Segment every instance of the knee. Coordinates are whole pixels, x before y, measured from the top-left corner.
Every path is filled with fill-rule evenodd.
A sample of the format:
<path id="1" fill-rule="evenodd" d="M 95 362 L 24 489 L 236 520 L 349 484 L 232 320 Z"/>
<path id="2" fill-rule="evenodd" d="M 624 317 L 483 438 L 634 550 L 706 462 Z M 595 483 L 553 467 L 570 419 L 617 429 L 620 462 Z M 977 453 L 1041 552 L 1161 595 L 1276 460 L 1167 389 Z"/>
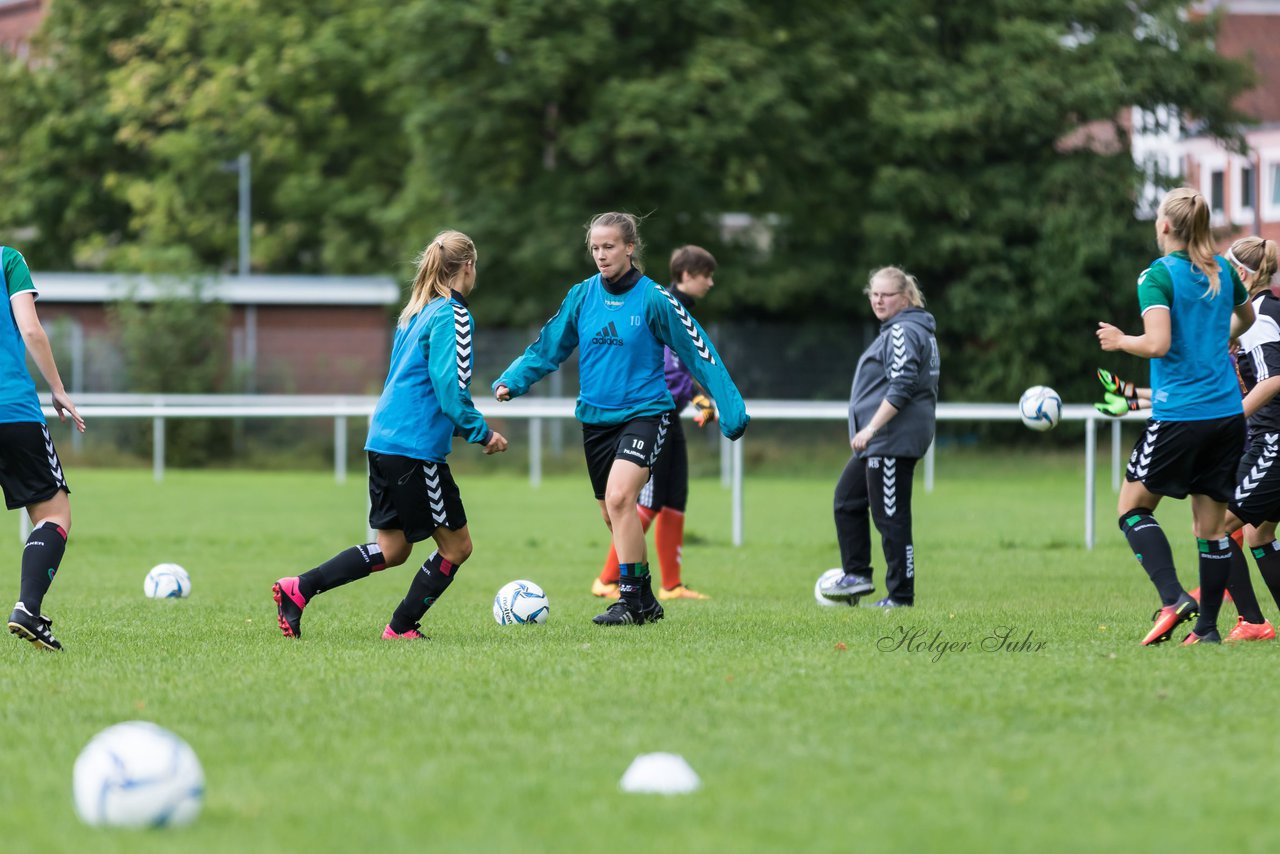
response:
<path id="1" fill-rule="evenodd" d="M 629 511 L 635 512 L 635 496 L 631 495 L 626 489 L 607 489 L 604 501 L 605 514 L 608 521 L 619 518 Z"/>
<path id="2" fill-rule="evenodd" d="M 468 560 L 473 551 L 473 544 L 469 536 L 455 542 L 451 542 L 445 545 L 440 545 L 438 549 L 440 556 L 454 566 L 458 566 Z"/>
<path id="3" fill-rule="evenodd" d="M 1152 515 L 1153 511 L 1149 508 L 1143 507 L 1135 507 L 1119 514 L 1118 525 L 1121 531 L 1126 533 L 1137 525 L 1144 519 L 1153 519 Z"/>
<path id="4" fill-rule="evenodd" d="M 386 568 L 403 565 L 408 559 L 412 550 L 412 545 L 404 539 L 388 540 L 378 537 L 378 544 Z"/>

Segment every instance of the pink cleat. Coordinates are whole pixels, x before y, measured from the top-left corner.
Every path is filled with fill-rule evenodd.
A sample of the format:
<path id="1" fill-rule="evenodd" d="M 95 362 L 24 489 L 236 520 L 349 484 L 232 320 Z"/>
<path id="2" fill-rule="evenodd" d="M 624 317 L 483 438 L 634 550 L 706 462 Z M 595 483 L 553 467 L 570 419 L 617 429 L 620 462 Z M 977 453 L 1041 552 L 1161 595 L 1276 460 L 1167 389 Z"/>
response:
<path id="1" fill-rule="evenodd" d="M 279 627 L 285 637 L 300 638 L 301 634 L 300 624 L 302 612 L 306 605 L 308 600 L 303 597 L 299 591 L 297 577 L 280 578 L 272 587 L 274 601 L 277 605 Z"/>
<path id="2" fill-rule="evenodd" d="M 427 637 L 419 632 L 420 624 L 415 624 L 414 626 L 402 633 L 396 633 L 389 624 L 385 628 L 381 636 L 383 640 L 404 639 L 427 639 Z"/>

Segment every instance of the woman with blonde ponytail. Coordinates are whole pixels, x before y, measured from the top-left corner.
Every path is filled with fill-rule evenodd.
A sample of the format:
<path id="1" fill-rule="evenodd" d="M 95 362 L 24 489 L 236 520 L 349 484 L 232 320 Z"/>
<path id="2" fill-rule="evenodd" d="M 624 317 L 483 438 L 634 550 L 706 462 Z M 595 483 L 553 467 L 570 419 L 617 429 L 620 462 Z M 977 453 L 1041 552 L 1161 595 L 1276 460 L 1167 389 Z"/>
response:
<path id="1" fill-rule="evenodd" d="M 420 254 L 410 296 L 397 324 L 387 379 L 371 420 L 367 443 L 371 507 L 368 526 L 377 531 L 376 541 L 351 547 L 302 575 L 279 579 L 272 588 L 283 636 L 299 638 L 302 611 L 315 595 L 408 560 L 414 543 L 431 538 L 438 547 L 414 575 L 406 595 L 382 633 L 383 639 L 421 639 L 420 621 L 449 586 L 458 568 L 473 553 L 465 510 L 447 460 L 455 433 L 482 447 L 486 455 L 506 451 L 507 440 L 489 427 L 470 399 L 474 326 L 466 301 L 475 286 L 477 253 L 470 238 L 458 231 L 442 231 Z"/>
<path id="2" fill-rule="evenodd" d="M 1161 605 L 1142 644 L 1151 646 L 1171 639 L 1174 628 L 1198 615 L 1199 619 L 1183 645 L 1221 641 L 1216 624 L 1229 574 L 1232 541 L 1226 535 L 1226 506 L 1236 486 L 1236 470 L 1245 437 L 1245 423 L 1237 380 L 1228 355 L 1228 344 L 1254 323 L 1254 313 L 1247 291 L 1234 266 L 1213 253 L 1208 202 L 1199 192 L 1183 187 L 1166 194 L 1155 221 L 1156 240 L 1163 254 L 1138 277 L 1138 297 L 1144 328 L 1141 335 L 1127 335 L 1111 324 L 1100 322 L 1097 335 L 1103 350 L 1125 352 L 1151 360 L 1152 415 L 1130 458 L 1119 500 L 1119 526 L 1160 596 Z M 1198 603 L 1179 583 L 1169 542 L 1153 514 L 1162 497 L 1184 498 L 1190 494 L 1198 547 L 1201 598 Z"/>

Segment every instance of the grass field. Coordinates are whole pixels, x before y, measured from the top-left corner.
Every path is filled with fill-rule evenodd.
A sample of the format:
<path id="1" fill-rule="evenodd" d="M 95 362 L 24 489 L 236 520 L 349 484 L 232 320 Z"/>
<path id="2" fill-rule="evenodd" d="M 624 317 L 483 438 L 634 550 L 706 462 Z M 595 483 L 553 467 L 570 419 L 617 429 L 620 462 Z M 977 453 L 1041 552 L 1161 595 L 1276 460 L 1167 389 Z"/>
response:
<path id="1" fill-rule="evenodd" d="M 363 482 L 336 485 L 324 474 L 173 472 L 158 486 L 146 471 L 71 470 L 75 523 L 68 555 L 45 607 L 67 651 L 53 656 L 8 638 L 0 653 L 0 835 L 14 851 L 671 851 L 1266 850 L 1280 841 L 1274 810 L 1280 767 L 1274 714 L 1280 646 L 1141 648 L 1155 596 L 1115 528 L 1112 495 L 1100 495 L 1097 550 L 1082 549 L 1082 473 L 1075 457 L 943 458 L 932 495 L 916 482 L 917 608 L 892 612 L 815 606 L 815 576 L 837 562 L 829 506 L 834 479 L 749 479 L 746 545 L 729 545 L 729 496 L 711 479 L 694 483 L 685 576 L 715 600 L 673 603 L 659 625 L 607 630 L 589 623 L 601 603 L 585 593 L 608 545 L 584 477 L 550 479 L 534 492 L 521 477 L 469 475 L 461 481 L 477 551 L 428 620 L 431 641 L 387 643 L 377 637 L 410 577 L 406 566 L 324 595 L 308 608 L 301 642 L 280 638 L 270 583 L 325 559 L 363 536 Z M 175 730 L 197 749 L 208 779 L 203 815 L 189 829 L 143 833 L 92 831 L 75 818 L 70 793 L 72 763 L 91 735 L 112 723 L 141 717 Z M 703 778 L 702 791 L 678 797 L 620 794 L 617 781 L 637 753 L 680 752 Z M 517 576 L 533 578 L 550 594 L 552 620 L 540 627 L 497 627 L 489 610 L 495 590 Z M 140 591 L 146 569 L 163 560 L 186 565 L 195 585 L 189 601 L 148 601 Z M 1186 584 L 1195 569 L 1188 510 L 1177 503 L 1161 510 Z M 902 630 L 969 648 L 885 651 Z M 16 594 L 17 521 L 9 513 L 10 568 L 6 582 Z"/>

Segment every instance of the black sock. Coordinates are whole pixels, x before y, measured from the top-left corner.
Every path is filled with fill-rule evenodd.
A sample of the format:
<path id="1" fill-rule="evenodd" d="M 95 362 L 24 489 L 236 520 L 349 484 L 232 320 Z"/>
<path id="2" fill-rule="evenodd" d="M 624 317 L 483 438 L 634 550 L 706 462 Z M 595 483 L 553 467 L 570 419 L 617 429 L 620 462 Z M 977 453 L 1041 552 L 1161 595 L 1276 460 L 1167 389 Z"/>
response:
<path id="1" fill-rule="evenodd" d="M 1280 606 L 1280 543 L 1274 540 L 1269 543 L 1250 549 L 1264 581 L 1277 605 Z"/>
<path id="2" fill-rule="evenodd" d="M 1240 616 L 1248 623 L 1259 624 L 1265 620 L 1251 582 L 1248 564 L 1243 552 L 1234 539 L 1229 538 L 1231 556 L 1229 577 L 1227 583 L 1227 589 L 1230 593 Z"/>
<path id="3" fill-rule="evenodd" d="M 459 566 L 446 561 L 436 550 L 415 574 L 405 597 L 395 610 L 390 623 L 391 630 L 400 634 L 418 626 L 429 608 L 440 598 L 451 583 Z"/>
<path id="4" fill-rule="evenodd" d="M 347 549 L 315 568 L 306 572 L 299 576 L 299 593 L 308 600 L 315 595 L 337 587 L 366 577 L 373 572 L 385 568 L 386 563 L 379 547 L 375 542 Z"/>
<path id="5" fill-rule="evenodd" d="M 1148 508 L 1136 508 L 1120 516 L 1119 524 L 1131 549 L 1157 589 L 1163 606 L 1174 605 L 1184 591 L 1178 580 L 1170 546 L 1166 536 Z"/>
<path id="6" fill-rule="evenodd" d="M 21 575 L 20 600 L 32 615 L 39 616 L 43 599 L 53 580 L 65 551 L 67 533 L 54 522 L 46 521 L 31 532 L 26 542 L 21 561 Z"/>
<path id="7" fill-rule="evenodd" d="M 653 598 L 648 562 L 637 562 L 635 563 L 620 563 L 619 590 L 621 599 L 627 603 L 633 610 L 639 611 L 648 606 L 648 600 Z"/>
<path id="8" fill-rule="evenodd" d="M 1229 537 L 1213 540 L 1197 539 L 1199 554 L 1200 595 L 1199 617 L 1194 630 L 1196 634 L 1202 637 L 1212 630 L 1216 630 L 1217 621 L 1230 571 L 1231 558 L 1230 549 L 1231 541 Z"/>

